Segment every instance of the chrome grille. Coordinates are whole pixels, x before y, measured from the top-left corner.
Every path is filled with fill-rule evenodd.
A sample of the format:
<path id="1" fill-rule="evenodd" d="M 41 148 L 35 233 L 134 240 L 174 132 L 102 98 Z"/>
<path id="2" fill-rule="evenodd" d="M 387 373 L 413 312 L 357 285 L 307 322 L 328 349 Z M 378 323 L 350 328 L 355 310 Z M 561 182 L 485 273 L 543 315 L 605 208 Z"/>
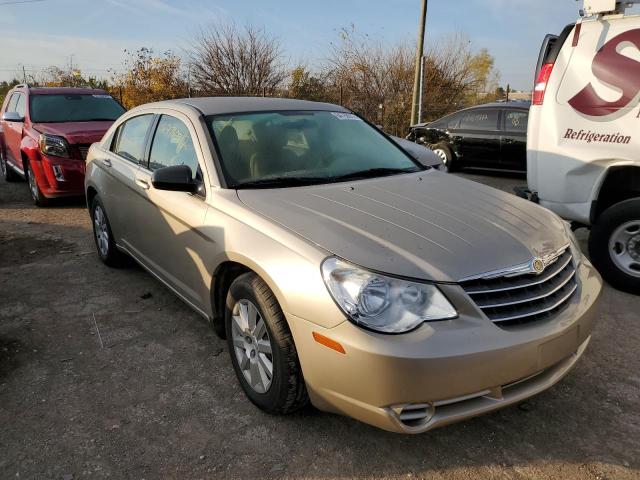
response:
<path id="1" fill-rule="evenodd" d="M 88 152 L 90 148 L 90 145 L 79 145 L 78 148 L 80 155 L 83 160 L 87 160 L 86 159 L 88 155 Z"/>
<path id="2" fill-rule="evenodd" d="M 460 282 L 466 292 L 489 319 L 502 326 L 525 323 L 549 317 L 564 307 L 577 289 L 578 285 L 575 276 L 576 272 L 570 249 L 566 248 L 541 274 L 528 273 L 510 277 L 496 277 L 476 279 Z"/>

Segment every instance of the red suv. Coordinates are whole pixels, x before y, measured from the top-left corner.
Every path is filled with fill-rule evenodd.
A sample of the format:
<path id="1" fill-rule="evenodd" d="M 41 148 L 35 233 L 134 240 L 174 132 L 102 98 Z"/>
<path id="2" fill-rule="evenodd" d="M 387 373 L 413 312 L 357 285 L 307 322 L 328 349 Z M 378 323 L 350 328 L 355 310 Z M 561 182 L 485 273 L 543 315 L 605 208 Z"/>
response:
<path id="1" fill-rule="evenodd" d="M 80 196 L 84 194 L 85 161 L 90 145 L 100 140 L 111 125 L 125 110 L 113 97 L 103 90 L 87 88 L 43 88 L 18 85 L 8 93 L 1 110 L 0 131 L 0 171 L 6 181 L 14 181 L 22 177 L 27 180 L 32 197 L 36 205 L 43 206 L 52 198 L 67 196 Z"/>

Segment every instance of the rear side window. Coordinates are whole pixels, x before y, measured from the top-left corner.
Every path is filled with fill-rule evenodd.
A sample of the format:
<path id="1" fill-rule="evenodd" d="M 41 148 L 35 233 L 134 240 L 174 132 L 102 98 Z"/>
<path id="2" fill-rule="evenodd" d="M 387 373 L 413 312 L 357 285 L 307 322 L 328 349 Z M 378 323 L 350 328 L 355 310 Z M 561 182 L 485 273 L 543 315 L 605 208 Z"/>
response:
<path id="1" fill-rule="evenodd" d="M 473 130 L 497 130 L 498 126 L 498 119 L 499 115 L 497 110 L 477 110 L 464 113 L 461 119 L 459 127 L 460 129 Z"/>
<path id="2" fill-rule="evenodd" d="M 503 129 L 508 132 L 521 133 L 526 133 L 527 129 L 528 117 L 528 112 L 521 110 L 505 110 L 503 114 Z"/>
<path id="3" fill-rule="evenodd" d="M 153 115 L 143 115 L 131 118 L 118 127 L 118 129 L 112 151 L 126 159 L 136 163 L 143 161 L 144 156 L 146 136 L 153 121 Z"/>
<path id="4" fill-rule="evenodd" d="M 182 121 L 174 117 L 167 115 L 163 115 L 160 120 L 154 136 L 149 159 L 149 169 L 153 171 L 164 167 L 182 165 L 190 166 L 194 180 L 198 171 L 198 160 L 189 129 Z"/>

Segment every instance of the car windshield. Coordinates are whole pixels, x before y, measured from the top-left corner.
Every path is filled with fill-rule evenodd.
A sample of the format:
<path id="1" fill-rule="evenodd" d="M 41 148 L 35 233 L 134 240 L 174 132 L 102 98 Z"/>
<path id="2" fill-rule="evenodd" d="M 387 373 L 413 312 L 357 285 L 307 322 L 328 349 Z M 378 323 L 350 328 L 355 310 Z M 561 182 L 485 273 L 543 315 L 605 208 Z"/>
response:
<path id="1" fill-rule="evenodd" d="M 93 121 L 114 121 L 126 111 L 112 96 L 105 94 L 49 94 L 47 95 L 32 95 L 30 99 L 30 117 L 32 122 L 39 123 L 80 122 Z"/>
<path id="2" fill-rule="evenodd" d="M 208 124 L 218 147 L 222 169 L 229 186 L 233 188 L 271 188 L 326 183 L 414 172 L 424 169 L 379 131 L 354 114 L 341 112 L 319 111 L 284 111 L 219 115 L 208 117 Z"/>

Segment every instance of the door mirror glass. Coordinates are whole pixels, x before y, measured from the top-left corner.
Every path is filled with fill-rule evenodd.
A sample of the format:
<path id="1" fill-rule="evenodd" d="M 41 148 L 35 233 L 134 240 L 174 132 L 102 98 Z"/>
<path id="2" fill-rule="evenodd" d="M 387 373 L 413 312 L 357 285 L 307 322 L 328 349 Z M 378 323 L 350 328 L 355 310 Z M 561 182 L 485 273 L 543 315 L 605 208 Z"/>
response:
<path id="1" fill-rule="evenodd" d="M 18 112 L 12 111 L 10 112 L 5 112 L 2 116 L 2 120 L 8 122 L 24 122 L 24 116 L 20 115 Z"/>
<path id="2" fill-rule="evenodd" d="M 159 190 L 174 191 L 193 193 L 198 193 L 201 183 L 193 179 L 193 174 L 191 168 L 186 165 L 176 165 L 156 169 L 152 174 L 151 181 L 153 187 Z"/>

